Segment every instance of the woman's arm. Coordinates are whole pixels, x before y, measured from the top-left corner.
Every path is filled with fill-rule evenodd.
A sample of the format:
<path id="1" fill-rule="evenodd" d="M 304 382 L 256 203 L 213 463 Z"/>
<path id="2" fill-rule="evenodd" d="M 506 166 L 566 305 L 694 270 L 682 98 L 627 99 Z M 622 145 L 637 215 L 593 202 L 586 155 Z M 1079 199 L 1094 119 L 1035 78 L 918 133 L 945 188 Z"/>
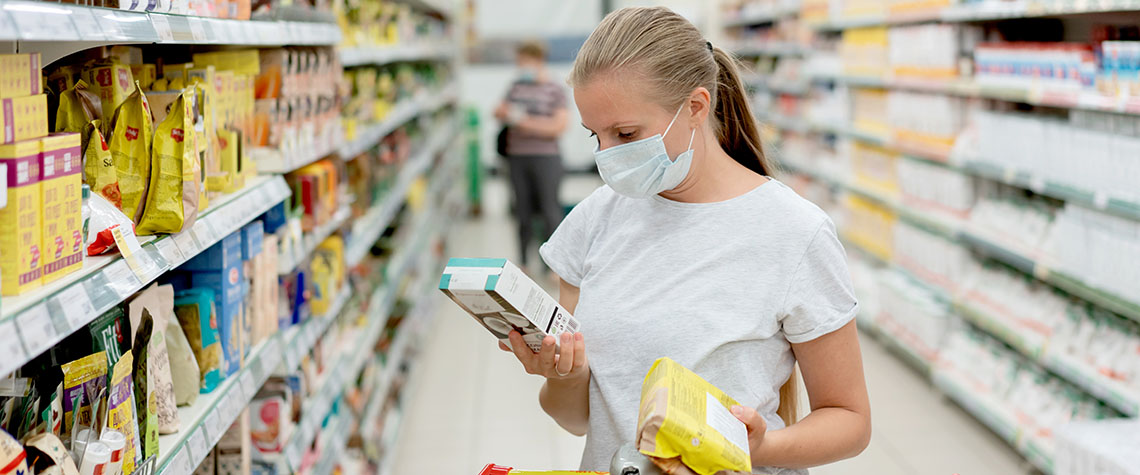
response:
<path id="1" fill-rule="evenodd" d="M 547 336 L 543 341 L 541 350 L 536 354 L 531 352 L 517 331 L 511 331 L 510 339 L 514 352 L 528 373 L 546 377 L 546 381 L 540 392 L 539 399 L 541 407 L 563 428 L 574 435 L 583 436 L 587 432 L 589 411 L 588 400 L 590 373 L 584 347 L 584 341 L 581 333 L 561 335 L 560 347 L 556 355 L 554 336 Z M 571 313 L 575 311 L 580 289 L 559 279 L 560 294 L 559 303 Z M 506 351 L 511 350 L 500 343 L 501 348 Z"/>
<path id="2" fill-rule="evenodd" d="M 753 465 L 793 468 L 808 468 L 852 457 L 863 451 L 870 441 L 871 431 L 870 409 L 855 322 L 851 321 L 840 329 L 804 343 L 792 344 L 792 349 L 799 364 L 810 401 L 811 413 L 802 420 L 784 429 L 765 431 L 763 419 L 753 409 L 739 406 L 733 408 L 734 414 L 748 425 Z"/>
<path id="3" fill-rule="evenodd" d="M 560 108 L 555 111 L 553 115 L 549 116 L 540 116 L 528 115 L 513 126 L 533 134 L 551 138 L 558 138 L 566 128 L 568 120 L 568 113 L 566 108 Z"/>

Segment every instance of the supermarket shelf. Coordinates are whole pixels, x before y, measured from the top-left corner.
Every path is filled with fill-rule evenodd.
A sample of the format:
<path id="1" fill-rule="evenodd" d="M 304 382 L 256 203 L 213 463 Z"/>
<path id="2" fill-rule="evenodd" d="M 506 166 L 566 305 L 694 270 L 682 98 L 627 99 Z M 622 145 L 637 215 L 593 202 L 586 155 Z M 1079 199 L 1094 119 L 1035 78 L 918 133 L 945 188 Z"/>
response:
<path id="1" fill-rule="evenodd" d="M 298 251 L 292 255 L 283 256 L 278 261 L 278 274 L 283 276 L 291 273 L 310 256 L 319 244 L 345 225 L 352 213 L 350 206 L 344 204 L 327 222 L 317 226 L 313 231 L 304 234 L 302 238 L 302 245 Z"/>
<path id="2" fill-rule="evenodd" d="M 766 8 L 751 8 L 734 18 L 728 18 L 721 24 L 725 27 L 738 27 L 759 25 L 773 22 L 798 15 L 800 8 L 799 2 L 793 3 L 784 3 L 777 5 L 767 5 Z"/>
<path id="3" fill-rule="evenodd" d="M 458 126 L 453 126 L 444 133 L 440 133 L 433 137 L 423 150 L 413 157 L 403 166 L 392 187 L 387 193 L 381 203 L 374 205 L 362 219 L 355 220 L 349 245 L 346 254 L 346 261 L 349 267 L 354 267 L 362 261 L 372 246 L 388 226 L 402 205 L 413 182 L 427 171 L 433 159 L 458 133 Z"/>
<path id="4" fill-rule="evenodd" d="M 343 410 L 337 414 L 335 419 L 330 420 L 324 432 L 330 435 L 330 439 L 321 454 L 319 459 L 314 465 L 312 473 L 316 475 L 327 475 L 332 473 L 337 461 L 341 458 L 347 446 L 348 438 L 352 430 L 353 420 L 350 413 Z"/>
<path id="5" fill-rule="evenodd" d="M 0 335 L 6 348 L 0 361 L 0 373 L 7 373 L 24 364 L 144 287 L 167 271 L 176 267 L 243 226 L 289 196 L 290 192 L 282 177 L 256 177 L 241 190 L 214 201 L 209 209 L 202 212 L 192 228 L 176 235 L 161 236 L 146 243 L 132 258 L 136 266 L 132 266 L 120 255 L 87 257 L 82 269 L 60 280 L 19 296 L 5 297 L 0 320 Z"/>
<path id="6" fill-rule="evenodd" d="M 1028 84 L 1020 85 L 1016 84 L 1002 85 L 979 83 L 971 79 L 957 79 L 947 80 L 847 75 L 814 75 L 811 81 L 822 82 L 834 82 L 856 87 L 897 89 L 974 98 L 983 98 L 1041 106 L 1134 114 L 1140 114 L 1140 97 L 1132 96 L 1109 96 L 1094 91 L 1051 88 L 1040 85 Z"/>
<path id="7" fill-rule="evenodd" d="M 1056 198 L 1068 202 L 1135 220 L 1140 220 L 1140 200 L 1111 196 L 1101 191 L 1084 190 L 1063 184 L 1048 181 L 1027 171 L 1008 168 L 977 160 L 966 160 L 963 167 L 969 173 L 1017 187 L 1030 190 L 1036 193 Z"/>
<path id="8" fill-rule="evenodd" d="M 307 136 L 303 133 L 291 132 L 283 134 L 283 139 L 292 142 L 287 144 L 282 142 L 278 148 L 264 147 L 255 147 L 251 149 L 250 154 L 256 164 L 258 172 L 264 174 L 287 174 L 328 156 L 336 153 L 338 144 L 343 143 L 343 129 L 341 125 L 341 120 L 338 116 L 333 123 L 325 127 L 321 136 Z"/>
<path id="9" fill-rule="evenodd" d="M 870 15 L 855 17 L 843 17 L 809 25 L 818 31 L 840 31 L 848 29 L 930 22 L 976 22 L 1038 17 L 1083 15 L 1081 14 L 1132 11 L 1137 10 L 1137 5 L 1129 0 L 1119 0 L 1060 2 L 1049 0 L 1034 0 L 1032 1 L 998 1 L 970 2 L 937 9 L 929 9 L 906 13 Z"/>
<path id="10" fill-rule="evenodd" d="M 354 47 L 338 49 L 342 64 L 345 68 L 364 65 L 381 65 L 398 62 L 435 60 L 440 59 L 448 59 L 455 56 L 457 51 L 453 43 L 398 44 L 383 46 L 361 47 Z"/>
<path id="11" fill-rule="evenodd" d="M 0 1 L 0 40 L 20 41 L 19 52 L 40 52 L 44 54 L 43 62 L 47 64 L 68 54 L 99 44 L 134 43 L 240 45 L 335 45 L 341 41 L 341 31 L 335 23 L 312 21 L 251 21 L 229 20 L 172 14 L 140 12 L 75 5 L 29 1 Z"/>
<path id="12" fill-rule="evenodd" d="M 767 56 L 801 56 L 810 51 L 810 49 L 797 43 L 785 42 L 771 42 L 764 44 L 742 45 L 728 48 L 738 56 L 744 57 Z"/>
<path id="13" fill-rule="evenodd" d="M 350 160 L 370 149 L 377 144 L 387 135 L 405 123 L 423 114 L 433 112 L 456 100 L 458 96 L 458 85 L 453 83 L 436 92 L 417 95 L 412 99 L 406 100 L 394 106 L 383 120 L 378 123 L 366 126 L 357 132 L 357 137 L 343 144 L 338 150 L 339 156 L 345 160 Z"/>
<path id="14" fill-rule="evenodd" d="M 245 367 L 233 376 L 228 378 L 213 392 L 201 395 L 193 405 L 179 408 L 179 417 L 183 427 L 176 433 L 159 437 L 159 474 L 191 474 L 218 442 L 279 364 L 295 367 L 296 363 L 290 361 L 290 355 L 306 352 L 328 325 L 321 321 L 332 321 L 343 309 L 350 295 L 347 288 L 339 296 L 335 304 L 326 315 L 309 319 L 306 323 L 276 334 L 252 349 L 246 360 Z"/>
<path id="15" fill-rule="evenodd" d="M 939 21 L 943 12 L 939 9 L 923 9 L 910 12 L 888 13 L 835 18 L 827 21 L 812 24 L 808 26 L 818 31 L 840 31 L 850 29 L 882 26 L 899 25 Z"/>
<path id="16" fill-rule="evenodd" d="M 989 428 L 996 434 L 1020 452 L 1023 429 L 1016 417 L 1012 414 L 998 401 L 988 394 L 971 389 L 968 384 L 953 374 L 953 370 L 941 370 L 935 370 L 932 376 L 934 385 L 947 395 L 960 406 Z"/>
<path id="17" fill-rule="evenodd" d="M 926 377 L 930 376 L 934 363 L 921 355 L 919 351 L 908 344 L 905 340 L 884 326 L 881 318 L 873 318 L 860 325 L 861 329 L 874 337 L 890 351 L 899 356 L 901 360 L 913 369 Z"/>
<path id="18" fill-rule="evenodd" d="M 794 95 L 807 95 L 811 90 L 811 82 L 807 81 L 790 81 L 786 80 L 780 81 L 774 81 L 763 75 L 752 74 L 746 75 L 742 78 L 746 85 L 750 85 L 762 90 L 774 93 Z"/>

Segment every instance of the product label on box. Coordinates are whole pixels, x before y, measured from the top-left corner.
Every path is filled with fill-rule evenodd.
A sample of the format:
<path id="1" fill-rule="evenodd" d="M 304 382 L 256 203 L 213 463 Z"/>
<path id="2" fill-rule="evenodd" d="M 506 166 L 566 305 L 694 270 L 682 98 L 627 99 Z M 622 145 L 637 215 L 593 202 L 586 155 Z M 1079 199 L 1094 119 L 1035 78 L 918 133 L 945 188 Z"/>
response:
<path id="1" fill-rule="evenodd" d="M 40 168 L 37 143 L 17 143 L 3 148 L 8 157 L 1 160 L 7 164 L 8 206 L 0 210 L 0 246 L 13 252 L 4 254 L 0 259 L 0 289 L 4 295 L 17 295 L 26 290 L 40 286 L 43 262 L 41 236 L 43 225 L 39 178 Z"/>

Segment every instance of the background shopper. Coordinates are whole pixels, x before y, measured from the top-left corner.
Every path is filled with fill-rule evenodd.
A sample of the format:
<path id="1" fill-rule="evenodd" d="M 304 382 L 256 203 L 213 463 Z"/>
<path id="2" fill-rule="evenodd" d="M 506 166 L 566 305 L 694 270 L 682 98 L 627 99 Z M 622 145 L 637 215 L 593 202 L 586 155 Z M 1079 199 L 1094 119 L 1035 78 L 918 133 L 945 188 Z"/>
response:
<path id="1" fill-rule="evenodd" d="M 870 412 L 854 318 L 858 310 L 845 259 L 832 222 L 821 210 L 769 176 L 771 172 L 733 57 L 709 43 L 691 23 L 666 8 L 626 8 L 609 14 L 590 36 L 576 58 L 570 81 L 583 124 L 598 143 L 594 158 L 606 183 L 575 208 L 540 252 L 560 278 L 560 302 L 581 321 L 583 333 L 563 336 L 558 354 L 551 336 L 537 355 L 528 351 L 517 331 L 510 335 L 516 355 L 529 373 L 547 377 L 539 398 L 543 409 L 568 431 L 587 437 L 582 469 L 605 470 L 615 448 L 634 441 L 642 379 L 656 358 L 668 355 L 742 402 L 731 411 L 747 425 L 754 467 L 764 473 L 805 473 L 799 470 L 860 454 L 870 441 Z M 797 423 L 794 365 L 799 362 L 811 406 L 811 413 Z"/>
<path id="2" fill-rule="evenodd" d="M 534 219 L 537 214 L 542 220 L 542 237 L 545 242 L 563 218 L 563 212 L 559 200 L 559 190 L 563 172 L 558 140 L 567 125 L 566 98 L 562 86 L 553 81 L 545 65 L 546 53 L 544 44 L 534 41 L 522 43 L 517 52 L 519 75 L 495 111 L 495 117 L 506 125 L 505 148 L 518 223 L 520 260 L 525 267 L 528 263 L 528 252 L 531 241 L 535 239 Z"/>

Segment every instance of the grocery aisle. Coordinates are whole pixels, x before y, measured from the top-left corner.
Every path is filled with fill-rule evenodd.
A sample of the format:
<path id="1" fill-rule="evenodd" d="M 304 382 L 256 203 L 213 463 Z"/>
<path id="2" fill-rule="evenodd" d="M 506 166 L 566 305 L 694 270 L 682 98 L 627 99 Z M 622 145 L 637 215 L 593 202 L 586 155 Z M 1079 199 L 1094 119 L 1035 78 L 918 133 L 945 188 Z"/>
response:
<path id="1" fill-rule="evenodd" d="M 459 308 L 446 302 L 439 307 L 435 328 L 423 347 L 435 349 L 424 354 L 412 383 L 393 473 L 476 474 L 484 463 L 498 463 L 537 469 L 576 468 L 585 440 L 565 433 L 541 411 L 536 401 L 541 379 L 525 374 L 513 356 L 498 350 L 492 339 Z M 871 445 L 857 458 L 811 471 L 823 475 L 960 473 L 965 474 L 1025 474 L 1021 457 L 981 424 L 947 400 L 925 380 L 871 338 L 863 338 L 863 352 L 873 409 L 874 433 Z M 494 180 L 487 185 L 483 218 L 458 224 L 451 235 L 449 254 L 456 256 L 511 256 L 515 252 L 513 224 L 506 213 L 506 186 Z M 583 196 L 594 186 L 588 181 L 574 181 L 563 196 Z"/>

